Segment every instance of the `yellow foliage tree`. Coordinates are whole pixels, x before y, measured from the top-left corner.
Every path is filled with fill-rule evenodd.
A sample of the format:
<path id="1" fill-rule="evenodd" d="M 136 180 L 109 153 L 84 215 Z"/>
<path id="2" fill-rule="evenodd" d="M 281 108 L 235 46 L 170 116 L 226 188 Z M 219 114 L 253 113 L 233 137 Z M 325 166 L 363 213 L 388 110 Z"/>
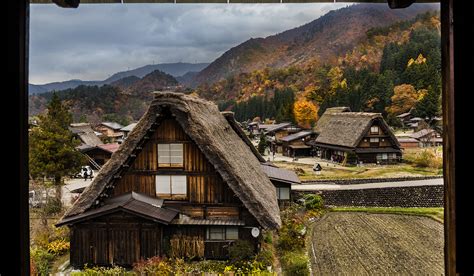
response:
<path id="1" fill-rule="evenodd" d="M 310 128 L 316 122 L 318 118 L 318 114 L 317 113 L 319 108 L 312 102 L 303 98 L 294 103 L 294 111 L 295 119 L 298 125 L 305 128 Z"/>
<path id="2" fill-rule="evenodd" d="M 412 85 L 408 84 L 402 84 L 394 87 L 394 94 L 391 98 L 392 104 L 385 109 L 389 114 L 395 116 L 407 112 L 415 105 L 418 100 L 418 95 L 415 89 Z"/>

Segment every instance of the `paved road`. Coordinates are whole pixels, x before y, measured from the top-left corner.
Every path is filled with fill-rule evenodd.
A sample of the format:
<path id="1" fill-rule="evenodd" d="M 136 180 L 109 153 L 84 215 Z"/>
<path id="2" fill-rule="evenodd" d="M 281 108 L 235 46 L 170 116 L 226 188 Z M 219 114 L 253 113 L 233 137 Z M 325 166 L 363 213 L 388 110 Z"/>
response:
<path id="1" fill-rule="evenodd" d="M 82 178 L 73 178 L 65 181 L 65 185 L 62 188 L 62 201 L 65 207 L 66 206 L 70 206 L 72 205 L 71 198 L 75 196 L 79 195 L 79 193 L 72 193 L 70 192 L 76 189 L 83 188 L 84 188 L 90 185 L 92 181 L 92 180 L 89 179 L 85 180 Z M 94 171 L 94 178 L 98 173 L 98 171 Z"/>
<path id="2" fill-rule="evenodd" d="M 368 189 L 377 188 L 400 187 L 425 186 L 442 185 L 444 184 L 443 178 L 434 178 L 436 179 L 419 180 L 407 181 L 389 182 L 385 182 L 362 184 L 358 184 L 342 185 L 331 183 L 329 180 L 328 183 L 321 183 L 313 184 L 309 183 L 297 185 L 292 185 L 292 190 L 300 191 L 304 191 L 333 190 L 349 190 Z"/>

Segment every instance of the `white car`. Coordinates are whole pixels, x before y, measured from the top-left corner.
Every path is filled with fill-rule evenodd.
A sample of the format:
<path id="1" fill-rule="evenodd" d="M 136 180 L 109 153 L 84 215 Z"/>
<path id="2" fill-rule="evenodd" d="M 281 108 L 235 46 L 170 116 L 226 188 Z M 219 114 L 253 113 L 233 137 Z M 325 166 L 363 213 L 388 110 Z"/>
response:
<path id="1" fill-rule="evenodd" d="M 79 178 L 85 178 L 87 174 L 87 177 L 92 179 L 93 177 L 93 171 L 90 166 L 82 166 L 81 170 L 72 177 Z"/>

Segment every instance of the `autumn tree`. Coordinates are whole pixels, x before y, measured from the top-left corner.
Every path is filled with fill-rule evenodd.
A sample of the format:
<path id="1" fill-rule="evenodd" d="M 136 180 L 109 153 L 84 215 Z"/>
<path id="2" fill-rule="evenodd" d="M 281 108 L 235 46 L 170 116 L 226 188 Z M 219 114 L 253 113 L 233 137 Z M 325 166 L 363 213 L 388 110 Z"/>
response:
<path id="1" fill-rule="evenodd" d="M 62 178 L 67 175 L 77 172 L 85 162 L 84 157 L 75 148 L 80 142 L 75 140 L 68 128 L 72 120 L 72 116 L 69 112 L 66 106 L 62 104 L 58 96 L 54 94 L 48 106 L 47 113 L 39 116 L 40 121 L 39 126 L 31 131 L 29 139 L 29 163 L 30 173 L 35 179 L 42 178 L 52 178 L 52 184 L 56 190 L 56 200 L 60 205 L 61 199 Z"/>
<path id="2" fill-rule="evenodd" d="M 415 89 L 412 85 L 408 84 L 403 84 L 394 87 L 394 94 L 391 98 L 391 105 L 387 109 L 388 114 L 394 116 L 407 112 L 413 107 L 414 107 L 418 99 L 417 93 Z"/>
<path id="3" fill-rule="evenodd" d="M 303 98 L 294 103 L 294 109 L 295 119 L 298 125 L 305 128 L 311 128 L 317 120 L 318 118 L 318 107 L 313 103 Z"/>

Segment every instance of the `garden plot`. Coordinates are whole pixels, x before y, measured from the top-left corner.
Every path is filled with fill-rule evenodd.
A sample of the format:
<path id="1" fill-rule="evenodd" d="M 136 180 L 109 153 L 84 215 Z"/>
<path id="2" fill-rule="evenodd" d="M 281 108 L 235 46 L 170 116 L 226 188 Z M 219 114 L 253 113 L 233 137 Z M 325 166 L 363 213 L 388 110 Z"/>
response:
<path id="1" fill-rule="evenodd" d="M 347 274 L 353 275 L 394 274 L 437 275 L 444 274 L 444 256 L 443 249 L 444 245 L 443 224 L 426 217 L 406 215 L 337 212 L 330 212 L 316 223 L 313 229 L 313 237 L 310 251 L 313 275 L 324 275 Z"/>

